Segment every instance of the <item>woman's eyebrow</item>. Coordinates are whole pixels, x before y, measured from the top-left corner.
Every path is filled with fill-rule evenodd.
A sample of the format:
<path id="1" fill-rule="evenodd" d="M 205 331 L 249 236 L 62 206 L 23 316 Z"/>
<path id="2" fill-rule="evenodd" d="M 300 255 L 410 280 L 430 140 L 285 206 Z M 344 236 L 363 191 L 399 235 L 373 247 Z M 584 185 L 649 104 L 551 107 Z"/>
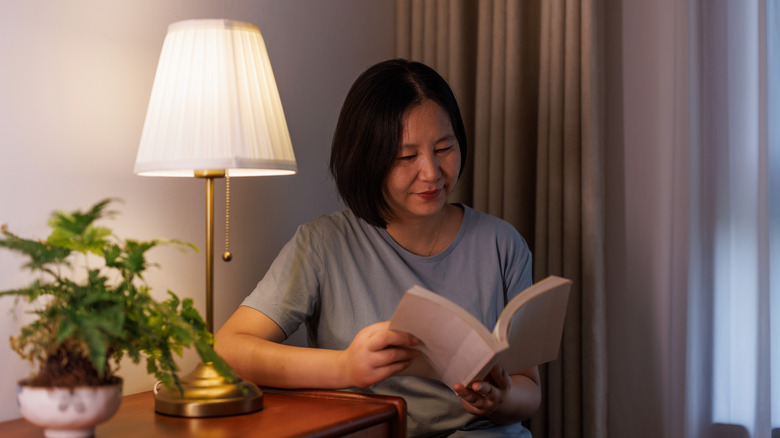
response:
<path id="1" fill-rule="evenodd" d="M 453 134 L 446 134 L 434 141 L 434 144 L 437 144 L 443 142 L 451 141 L 455 141 L 457 137 Z M 399 149 L 406 148 L 415 148 L 419 146 L 417 143 L 407 142 L 409 143 L 404 143 L 402 142 L 399 147 Z"/>
<path id="2" fill-rule="evenodd" d="M 444 142 L 447 141 L 451 141 L 456 140 L 456 138 L 454 134 L 446 134 L 436 141 L 436 143 Z"/>

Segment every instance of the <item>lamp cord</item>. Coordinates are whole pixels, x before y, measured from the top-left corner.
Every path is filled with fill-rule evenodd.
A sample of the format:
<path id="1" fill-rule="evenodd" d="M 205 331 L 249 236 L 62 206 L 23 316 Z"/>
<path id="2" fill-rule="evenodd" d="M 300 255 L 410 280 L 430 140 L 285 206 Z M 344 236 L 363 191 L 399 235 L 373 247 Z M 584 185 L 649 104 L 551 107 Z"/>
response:
<path id="1" fill-rule="evenodd" d="M 230 178 L 227 173 L 225 176 L 225 186 L 226 190 L 225 201 L 225 251 L 222 257 L 225 262 L 228 262 L 232 260 L 232 254 L 229 250 L 229 227 L 230 205 Z"/>

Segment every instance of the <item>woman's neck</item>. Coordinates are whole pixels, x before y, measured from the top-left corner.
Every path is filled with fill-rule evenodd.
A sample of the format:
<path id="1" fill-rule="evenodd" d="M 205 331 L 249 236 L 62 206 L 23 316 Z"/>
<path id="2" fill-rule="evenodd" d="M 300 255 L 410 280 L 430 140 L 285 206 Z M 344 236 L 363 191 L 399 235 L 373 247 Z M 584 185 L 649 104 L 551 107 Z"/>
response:
<path id="1" fill-rule="evenodd" d="M 414 220 L 399 220 L 389 223 L 386 229 L 389 235 L 401 246 L 408 251 L 420 256 L 428 257 L 439 253 L 448 247 L 457 233 L 463 217 L 463 209 L 446 203 L 438 213 L 427 217 Z"/>

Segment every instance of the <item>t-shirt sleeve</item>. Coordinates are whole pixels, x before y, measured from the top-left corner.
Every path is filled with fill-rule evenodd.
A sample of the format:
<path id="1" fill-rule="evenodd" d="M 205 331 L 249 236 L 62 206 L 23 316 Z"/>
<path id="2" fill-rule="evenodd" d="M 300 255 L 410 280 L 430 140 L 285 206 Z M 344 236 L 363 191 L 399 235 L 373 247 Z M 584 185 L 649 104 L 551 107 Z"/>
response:
<path id="1" fill-rule="evenodd" d="M 508 234 L 504 240 L 507 244 L 504 252 L 506 255 L 503 266 L 505 286 L 505 304 L 521 292 L 533 284 L 532 271 L 532 255 L 528 246 L 524 238 L 508 223 L 509 229 L 503 231 Z"/>
<path id="2" fill-rule="evenodd" d="M 300 325 L 313 315 L 318 305 L 319 275 L 323 268 L 311 227 L 302 224 L 297 230 L 292 239 L 286 243 L 265 275 L 250 295 L 241 304 L 262 312 L 279 325 L 287 336 L 291 335 Z"/>

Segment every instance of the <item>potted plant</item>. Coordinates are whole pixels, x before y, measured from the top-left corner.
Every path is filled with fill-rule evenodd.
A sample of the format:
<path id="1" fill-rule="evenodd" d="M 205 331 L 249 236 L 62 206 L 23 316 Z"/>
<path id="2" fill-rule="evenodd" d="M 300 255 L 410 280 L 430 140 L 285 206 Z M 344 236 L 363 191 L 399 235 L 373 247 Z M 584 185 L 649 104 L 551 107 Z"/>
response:
<path id="1" fill-rule="evenodd" d="M 97 220 L 113 216 L 115 212 L 107 209 L 113 200 L 100 201 L 85 212 L 54 212 L 48 222 L 52 233 L 44 240 L 26 239 L 13 234 L 3 225 L 0 246 L 26 256 L 24 267 L 39 275 L 27 286 L 19 289 L 0 291 L 0 296 L 14 296 L 30 303 L 36 319 L 21 328 L 21 334 L 11 338 L 11 347 L 23 358 L 38 366 L 35 374 L 19 382 L 18 398 L 22 414 L 27 420 L 45 428 L 48 437 L 65 431 L 68 436 L 77 436 L 78 431 L 91 436 L 97 423 L 107 420 L 118 408 L 121 397 L 121 380 L 116 374 L 120 360 L 127 355 L 136 364 L 145 357 L 147 371 L 172 390 L 180 389 L 174 354 L 181 355 L 183 349 L 194 346 L 204 363 L 210 363 L 227 381 L 238 381 L 231 369 L 212 349 L 213 338 L 190 299 L 181 300 L 170 290 L 168 299 L 160 302 L 153 299 L 142 275 L 147 268 L 146 251 L 160 245 L 171 245 L 198 250 L 193 245 L 173 240 L 140 241 L 117 238 L 109 228 L 95 224 Z M 43 412 L 45 403 L 52 405 L 54 412 Z"/>

